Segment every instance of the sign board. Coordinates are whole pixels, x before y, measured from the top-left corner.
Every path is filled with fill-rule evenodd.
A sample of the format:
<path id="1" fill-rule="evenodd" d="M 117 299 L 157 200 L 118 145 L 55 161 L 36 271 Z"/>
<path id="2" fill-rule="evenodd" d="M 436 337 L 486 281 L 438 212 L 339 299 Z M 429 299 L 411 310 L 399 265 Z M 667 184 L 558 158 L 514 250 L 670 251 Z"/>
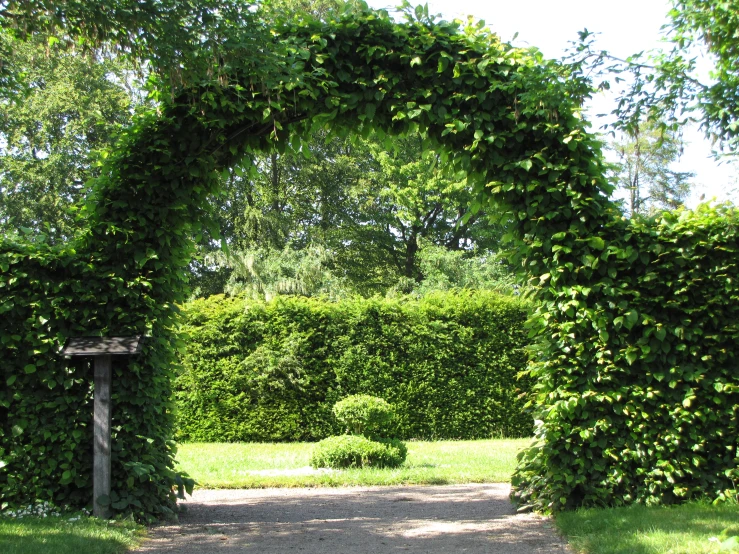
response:
<path id="1" fill-rule="evenodd" d="M 142 350 L 143 338 L 142 334 L 137 336 L 117 337 L 80 337 L 68 339 L 64 347 L 61 352 L 63 356 L 88 356 L 111 355 L 126 355 L 137 354 Z"/>

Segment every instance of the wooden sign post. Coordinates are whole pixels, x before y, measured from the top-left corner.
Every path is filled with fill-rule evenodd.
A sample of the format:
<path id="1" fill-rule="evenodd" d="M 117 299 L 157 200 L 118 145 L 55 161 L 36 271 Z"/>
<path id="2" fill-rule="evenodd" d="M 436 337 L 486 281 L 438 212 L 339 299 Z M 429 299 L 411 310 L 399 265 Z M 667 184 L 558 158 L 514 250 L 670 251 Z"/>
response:
<path id="1" fill-rule="evenodd" d="M 111 420 L 112 412 L 111 401 L 112 355 L 133 355 L 141 351 L 143 337 L 140 335 L 128 337 L 81 337 L 68 339 L 62 351 L 63 356 L 86 356 L 94 358 L 94 411 L 93 434 L 94 438 L 93 451 L 93 516 L 106 519 L 110 516 L 111 468 Z"/>

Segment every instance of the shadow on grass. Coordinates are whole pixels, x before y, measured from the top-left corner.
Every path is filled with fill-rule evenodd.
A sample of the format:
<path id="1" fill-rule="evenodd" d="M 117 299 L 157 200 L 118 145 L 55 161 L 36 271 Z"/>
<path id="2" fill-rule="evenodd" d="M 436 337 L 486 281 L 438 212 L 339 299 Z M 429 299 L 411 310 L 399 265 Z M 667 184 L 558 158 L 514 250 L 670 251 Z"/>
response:
<path id="1" fill-rule="evenodd" d="M 40 518 L 34 517 L 27 517 L 18 520 L 14 519 L 0 518 L 0 553 L 5 554 L 114 554 L 127 552 L 129 548 L 138 544 L 143 533 L 142 528 L 130 522 L 108 522 L 85 518 L 72 522 L 63 517 Z"/>
<path id="2" fill-rule="evenodd" d="M 619 508 L 580 510 L 558 514 L 556 518 L 557 526 L 577 552 L 591 554 L 654 554 L 667 552 L 693 554 L 711 553 L 720 551 L 739 552 L 739 548 L 727 548 L 730 537 L 739 535 L 739 503 L 730 503 L 714 506 L 706 503 L 694 502 L 678 506 L 658 507 L 634 506 Z M 720 550 L 723 541 L 725 548 Z"/>

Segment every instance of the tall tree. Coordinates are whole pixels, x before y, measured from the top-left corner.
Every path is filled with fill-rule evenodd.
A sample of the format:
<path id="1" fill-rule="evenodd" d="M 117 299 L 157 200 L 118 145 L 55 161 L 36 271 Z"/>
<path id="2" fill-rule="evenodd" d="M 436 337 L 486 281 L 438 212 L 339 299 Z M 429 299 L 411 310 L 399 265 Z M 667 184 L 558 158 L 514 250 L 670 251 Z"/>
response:
<path id="1" fill-rule="evenodd" d="M 397 274 L 419 281 L 424 277 L 418 267 L 417 255 L 421 240 L 452 250 L 471 249 L 474 245 L 484 250 L 497 246 L 498 229 L 492 227 L 482 211 L 467 219 L 464 218 L 473 199 L 466 182 L 454 178 L 443 170 L 435 153 L 424 149 L 421 137 L 416 135 L 393 140 L 394 146 L 388 150 L 386 143 L 375 140 L 369 142 L 369 150 L 375 162 L 368 189 L 366 207 L 355 230 L 358 240 L 358 248 L 362 249 L 364 244 L 371 244 L 384 250 Z"/>
<path id="2" fill-rule="evenodd" d="M 419 136 L 392 139 L 389 145 L 375 137 L 347 139 L 332 137 L 320 132 L 301 145 L 303 152 L 273 153 L 251 159 L 231 172 L 223 196 L 215 200 L 214 211 L 219 214 L 224 237 L 232 250 L 254 252 L 255 248 L 266 248 L 285 259 L 284 248 L 301 249 L 319 246 L 330 252 L 331 266 L 344 285 L 361 294 L 382 294 L 394 287 L 410 291 L 425 277 L 419 267 L 418 252 L 421 241 L 451 250 L 471 251 L 475 246 L 483 251 L 497 247 L 500 230 L 490 224 L 482 211 L 465 220 L 472 196 L 465 183 L 445 174 L 433 152 L 425 152 Z M 234 254 L 233 263 L 227 267 L 235 268 L 243 254 Z M 212 244 L 204 246 L 204 251 L 212 250 Z"/>
<path id="3" fill-rule="evenodd" d="M 5 44 L 13 54 L 3 61 L 15 77 L 21 99 L 0 98 L 0 232 L 7 234 L 24 227 L 47 233 L 54 240 L 67 238 L 75 232 L 74 211 L 76 205 L 88 190 L 86 182 L 95 175 L 95 159 L 100 150 L 108 147 L 117 128 L 129 121 L 133 107 L 131 97 L 125 86 L 128 76 L 126 65 L 117 59 L 97 59 L 92 53 L 82 54 L 70 50 L 62 45 L 36 39 L 26 42 L 17 41 L 5 34 L 0 34 L 0 43 Z"/>
<path id="4" fill-rule="evenodd" d="M 212 210 L 220 226 L 222 239 L 233 253 L 234 260 L 212 255 L 219 247 L 216 241 L 206 236 L 199 247 L 201 261 L 194 265 L 195 277 L 194 286 L 200 288 L 203 295 L 221 291 L 230 271 L 240 263 L 238 259 L 254 255 L 260 260 L 270 252 L 286 261 L 285 248 L 300 250 L 313 246 L 331 248 L 331 258 L 338 252 L 333 247 L 342 245 L 342 236 L 355 219 L 360 209 L 358 195 L 365 187 L 363 183 L 370 171 L 371 158 L 365 145 L 329 136 L 324 132 L 317 132 L 305 143 L 294 140 L 292 150 L 282 154 L 272 152 L 248 158 L 231 170 L 218 197 L 212 198 Z M 364 260 L 373 268 L 378 261 Z M 207 261 L 219 260 L 215 264 Z"/>
<path id="5" fill-rule="evenodd" d="M 614 141 L 609 146 L 618 156 L 617 168 L 614 177 L 617 188 L 626 191 L 628 212 L 631 216 L 641 214 L 658 209 L 673 209 L 681 206 L 689 194 L 694 173 L 677 171 L 671 168 L 682 152 L 682 144 L 680 138 L 673 132 L 661 130 L 658 125 L 644 123 L 629 133 L 624 133 L 622 139 Z"/>
<path id="6" fill-rule="evenodd" d="M 739 152 L 739 35 L 735 32 L 739 25 L 739 0 L 672 0 L 672 9 L 668 12 L 669 21 L 663 28 L 668 48 L 632 56 L 624 60 L 596 48 L 593 35 L 585 30 L 581 35 L 581 40 L 569 58 L 574 74 L 586 80 L 602 81 L 599 86 L 609 86 L 615 74 L 623 85 L 618 106 L 614 113 L 618 116 L 617 127 L 633 134 L 645 119 L 656 122 L 664 129 L 677 130 L 686 122 L 697 121 L 705 133 L 720 149 L 722 153 L 733 156 Z M 706 63 L 710 70 L 706 79 Z"/>

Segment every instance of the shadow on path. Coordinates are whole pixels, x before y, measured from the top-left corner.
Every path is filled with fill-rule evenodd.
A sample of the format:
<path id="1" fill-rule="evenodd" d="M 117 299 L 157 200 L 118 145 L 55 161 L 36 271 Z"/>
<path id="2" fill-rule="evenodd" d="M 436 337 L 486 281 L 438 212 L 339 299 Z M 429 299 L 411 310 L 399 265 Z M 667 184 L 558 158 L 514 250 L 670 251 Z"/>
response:
<path id="1" fill-rule="evenodd" d="M 543 553 L 550 554 L 570 552 L 546 519 L 533 514 L 516 514 L 508 499 L 508 484 L 473 484 L 475 485 L 344 488 L 227 490 L 198 490 L 186 504 L 187 512 L 181 515 L 179 524 L 156 527 L 151 530 L 149 539 L 138 552 L 222 553 L 227 554 L 238 552 L 324 554 L 328 553 L 381 554 L 404 551 L 430 553 L 508 553 L 512 554 Z"/>

